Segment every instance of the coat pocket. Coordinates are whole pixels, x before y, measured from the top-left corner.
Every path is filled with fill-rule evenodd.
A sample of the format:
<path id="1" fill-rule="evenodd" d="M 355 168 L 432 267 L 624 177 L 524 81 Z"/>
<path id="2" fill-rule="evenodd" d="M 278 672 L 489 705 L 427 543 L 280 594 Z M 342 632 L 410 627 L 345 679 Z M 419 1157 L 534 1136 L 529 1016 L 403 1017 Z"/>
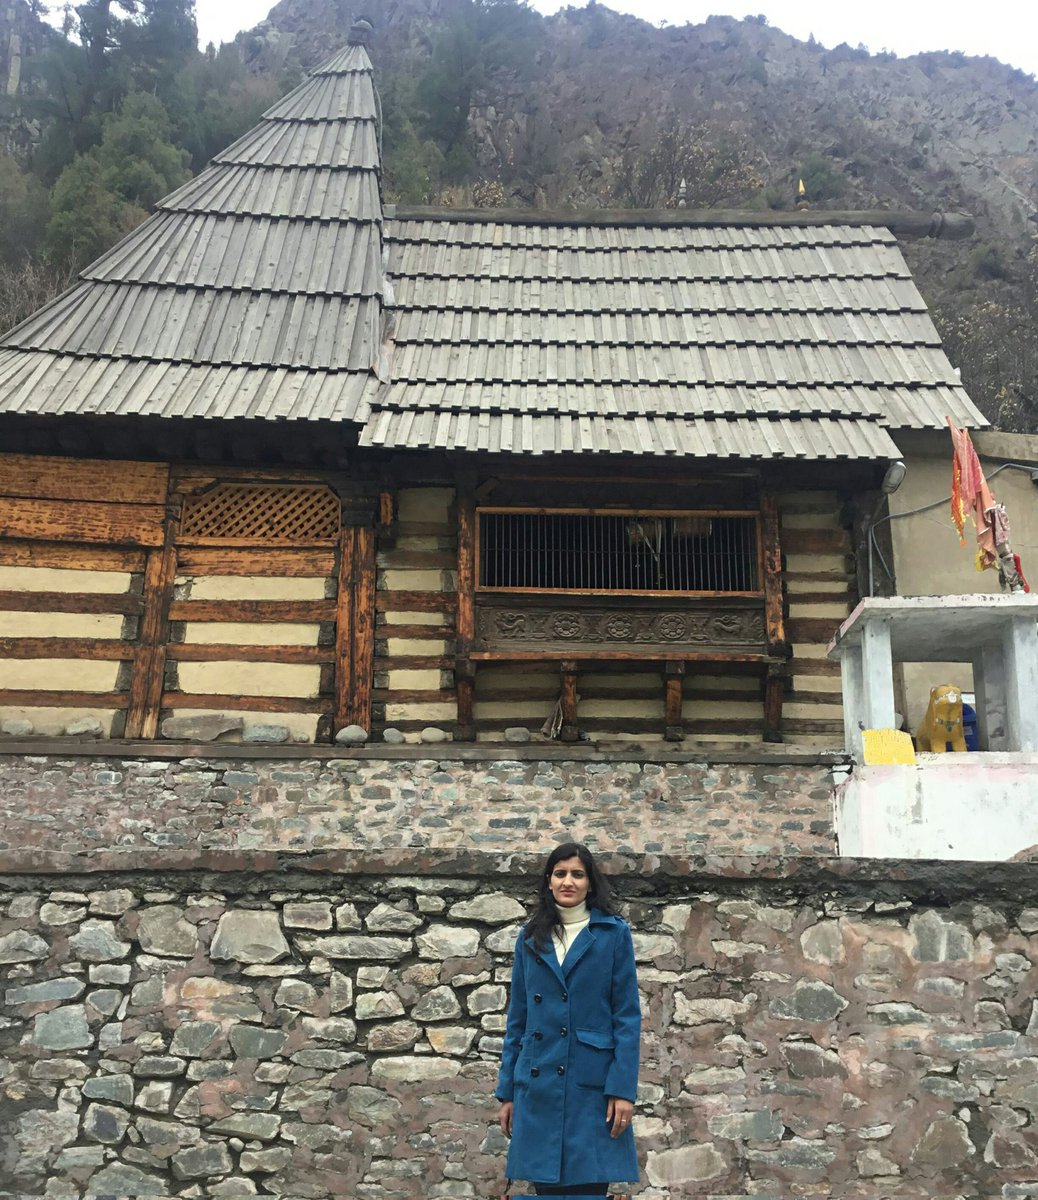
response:
<path id="1" fill-rule="evenodd" d="M 588 1087 L 600 1089 L 604 1087 L 608 1071 L 612 1063 L 615 1042 L 611 1032 L 579 1028 L 575 1030 L 576 1042 L 573 1052 L 573 1064 L 574 1080 L 578 1086 Z"/>

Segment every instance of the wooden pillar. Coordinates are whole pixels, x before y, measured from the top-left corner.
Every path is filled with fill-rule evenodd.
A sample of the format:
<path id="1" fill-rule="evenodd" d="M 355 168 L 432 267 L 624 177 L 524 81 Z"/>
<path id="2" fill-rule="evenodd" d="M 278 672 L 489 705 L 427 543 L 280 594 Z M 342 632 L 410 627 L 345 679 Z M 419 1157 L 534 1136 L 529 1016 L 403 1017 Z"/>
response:
<path id="1" fill-rule="evenodd" d="M 158 735 L 169 635 L 169 613 L 172 600 L 177 563 L 175 537 L 179 518 L 173 509 L 167 512 L 164 529 L 164 545 L 149 551 L 145 563 L 143 599 L 144 603 L 133 662 L 130 690 L 124 735 L 128 739 L 153 739 Z"/>
<path id="2" fill-rule="evenodd" d="M 473 710 L 475 667 L 470 658 L 475 635 L 476 531 L 475 500 L 468 482 L 459 484 L 457 505 L 458 519 L 458 551 L 455 679 L 457 699 L 457 720 L 456 739 L 462 741 L 474 741 L 475 731 Z"/>
<path id="3" fill-rule="evenodd" d="M 683 704 L 683 685 L 686 667 L 684 662 L 667 662 L 665 669 L 665 721 L 664 738 L 668 741 L 681 741 L 685 734 L 682 712 Z"/>
<path id="4" fill-rule="evenodd" d="M 348 725 L 357 724 L 370 732 L 374 655 L 376 568 L 375 559 L 375 531 L 370 522 L 370 513 L 344 511 L 338 550 L 334 708 L 334 733 Z"/>
<path id="5" fill-rule="evenodd" d="M 579 730 L 577 724 L 577 665 L 575 661 L 565 660 L 561 664 L 561 689 L 562 723 L 560 733 L 560 741 L 572 743 L 579 740 Z"/>
<path id="6" fill-rule="evenodd" d="M 786 667 L 782 664 L 769 664 L 765 684 L 764 707 L 764 726 L 763 741 L 771 743 L 780 743 L 784 740 L 781 728 L 782 713 L 786 682 Z"/>
<path id="7" fill-rule="evenodd" d="M 764 684 L 764 742 L 779 743 L 783 741 L 781 725 L 790 650 L 785 633 L 779 508 L 776 493 L 765 491 L 761 499 L 761 563 L 765 601 L 765 630 L 768 653 L 784 661 L 769 664 Z"/>

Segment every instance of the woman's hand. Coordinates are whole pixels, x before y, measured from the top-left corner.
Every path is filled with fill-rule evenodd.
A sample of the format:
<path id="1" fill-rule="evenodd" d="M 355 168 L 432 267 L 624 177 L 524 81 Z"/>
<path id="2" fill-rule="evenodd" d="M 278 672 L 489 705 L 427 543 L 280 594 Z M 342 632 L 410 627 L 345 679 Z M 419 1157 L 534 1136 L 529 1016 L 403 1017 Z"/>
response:
<path id="1" fill-rule="evenodd" d="M 510 1137 L 512 1132 L 513 1110 L 514 1107 L 513 1102 L 508 1101 L 502 1103 L 498 1113 L 498 1119 L 503 1133 L 506 1137 Z"/>
<path id="2" fill-rule="evenodd" d="M 610 1137 L 617 1138 L 629 1128 L 633 1115 L 634 1104 L 630 1101 L 622 1098 L 608 1097 L 606 1122 L 611 1126 Z"/>

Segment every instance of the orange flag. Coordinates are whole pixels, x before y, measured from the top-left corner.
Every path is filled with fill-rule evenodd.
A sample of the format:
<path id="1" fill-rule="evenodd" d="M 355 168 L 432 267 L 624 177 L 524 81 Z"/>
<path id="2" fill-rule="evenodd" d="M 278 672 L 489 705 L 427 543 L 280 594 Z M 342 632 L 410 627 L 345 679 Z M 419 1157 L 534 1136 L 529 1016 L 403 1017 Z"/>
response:
<path id="1" fill-rule="evenodd" d="M 965 546 L 964 524 L 967 515 L 971 515 L 976 529 L 978 546 L 977 559 L 978 570 L 997 566 L 998 556 L 995 543 L 994 514 L 996 503 L 985 478 L 979 459 L 967 430 L 957 428 L 949 417 L 947 421 L 954 446 L 951 505 L 952 517 L 959 532 L 961 544 Z"/>

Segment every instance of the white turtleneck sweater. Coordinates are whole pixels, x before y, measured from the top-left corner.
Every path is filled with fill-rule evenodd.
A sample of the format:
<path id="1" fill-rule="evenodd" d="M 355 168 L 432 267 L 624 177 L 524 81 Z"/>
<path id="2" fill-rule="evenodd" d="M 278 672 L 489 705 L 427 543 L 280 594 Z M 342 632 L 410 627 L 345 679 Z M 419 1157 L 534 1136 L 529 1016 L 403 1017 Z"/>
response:
<path id="1" fill-rule="evenodd" d="M 562 964 L 573 942 L 582 930 L 587 927 L 590 915 L 587 903 L 582 900 L 579 904 L 572 906 L 557 905 L 557 909 L 562 925 L 562 932 L 561 937 L 557 931 L 553 935 L 553 942 L 558 962 Z"/>

